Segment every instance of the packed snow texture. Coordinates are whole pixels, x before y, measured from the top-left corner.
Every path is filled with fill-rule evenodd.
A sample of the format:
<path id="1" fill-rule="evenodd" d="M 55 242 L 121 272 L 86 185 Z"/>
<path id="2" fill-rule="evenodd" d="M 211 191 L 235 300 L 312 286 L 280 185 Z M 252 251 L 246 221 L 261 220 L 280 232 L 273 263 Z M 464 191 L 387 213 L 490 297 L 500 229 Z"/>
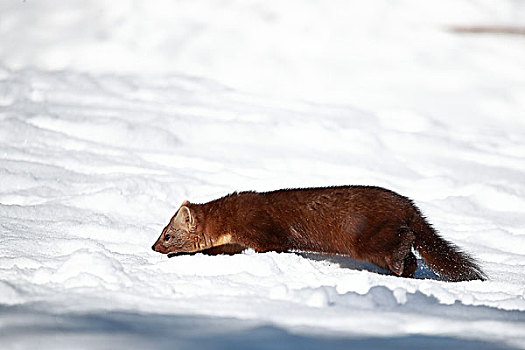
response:
<path id="1" fill-rule="evenodd" d="M 525 347 L 525 38 L 520 36 L 456 34 L 446 29 L 453 25 L 486 24 L 515 25 L 525 22 L 525 3 L 517 1 L 266 1 L 66 1 L 26 1 L 0 2 L 0 344 L 2 348 L 27 347 L 137 347 L 224 348 L 231 345 L 259 347 L 345 347 L 349 344 L 371 348 L 449 347 L 474 348 Z M 168 259 L 150 248 L 183 199 L 202 203 L 234 191 L 334 185 L 361 184 L 384 186 L 412 198 L 442 235 L 476 257 L 491 280 L 454 283 L 442 281 L 421 262 L 415 279 L 397 278 L 378 268 L 346 257 L 298 253 L 255 253 L 252 249 L 236 256 L 182 256 Z"/>

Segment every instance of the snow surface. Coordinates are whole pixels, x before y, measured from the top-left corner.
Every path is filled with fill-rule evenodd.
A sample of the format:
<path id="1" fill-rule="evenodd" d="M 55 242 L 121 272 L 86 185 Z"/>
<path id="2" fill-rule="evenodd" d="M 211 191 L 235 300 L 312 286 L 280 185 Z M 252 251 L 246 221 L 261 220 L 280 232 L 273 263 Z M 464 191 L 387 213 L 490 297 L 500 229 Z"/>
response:
<path id="1" fill-rule="evenodd" d="M 334 1 L 209 1 L 168 2 L 94 1 L 1 2 L 0 7 L 0 343 L 3 348 L 179 347 L 228 348 L 235 346 L 258 348 L 344 348 L 350 345 L 367 348 L 525 348 L 525 38 L 500 35 L 460 35 L 447 31 L 447 26 L 462 24 L 521 24 L 525 19 L 523 1 Z M 396 278 L 375 267 L 346 258 L 311 254 L 245 253 L 233 256 L 183 256 L 167 259 L 150 248 L 181 201 L 204 202 L 237 190 L 258 190 L 345 184 L 381 185 L 413 198 L 441 234 L 478 258 L 491 280 L 444 283 L 421 263 L 416 279 Z"/>

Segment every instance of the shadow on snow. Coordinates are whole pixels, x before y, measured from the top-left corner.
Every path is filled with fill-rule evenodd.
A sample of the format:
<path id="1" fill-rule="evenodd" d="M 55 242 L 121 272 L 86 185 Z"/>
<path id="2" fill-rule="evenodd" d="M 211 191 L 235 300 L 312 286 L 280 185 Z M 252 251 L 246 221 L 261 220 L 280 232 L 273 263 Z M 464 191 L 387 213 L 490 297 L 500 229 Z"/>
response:
<path id="1" fill-rule="evenodd" d="M 134 349 L 142 348 L 159 349 L 286 349 L 294 348 L 307 349 L 346 349 L 350 348 L 373 349 L 440 349 L 444 348 L 486 350 L 507 348 L 500 344 L 475 340 L 419 335 L 396 337 L 348 337 L 295 334 L 274 326 L 262 325 L 254 321 L 248 321 L 229 318 L 114 312 L 56 314 L 30 310 L 24 307 L 0 307 L 0 344 L 2 348 L 71 348 L 80 349 L 91 348 Z"/>
<path id="2" fill-rule="evenodd" d="M 343 268 L 358 270 L 365 270 L 367 271 L 385 275 L 393 275 L 390 271 L 368 262 L 359 261 L 347 256 L 336 255 L 305 252 L 297 252 L 297 254 L 305 258 L 317 261 L 327 261 L 330 263 L 336 264 Z M 447 279 L 438 275 L 426 265 L 423 259 L 417 259 L 418 267 L 413 278 L 420 279 L 430 279 L 444 281 Z"/>

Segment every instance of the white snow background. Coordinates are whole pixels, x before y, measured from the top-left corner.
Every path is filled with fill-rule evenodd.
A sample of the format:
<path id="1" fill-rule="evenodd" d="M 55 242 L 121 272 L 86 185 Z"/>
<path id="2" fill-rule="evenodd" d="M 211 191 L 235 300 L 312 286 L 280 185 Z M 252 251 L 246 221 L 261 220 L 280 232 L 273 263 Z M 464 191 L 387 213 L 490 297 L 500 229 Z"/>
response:
<path id="1" fill-rule="evenodd" d="M 455 25 L 525 25 L 525 2 L 516 0 L 372 1 L 271 1 L 267 0 L 109 1 L 0 1 L 0 348 L 305 348 L 525 348 L 525 36 L 498 34 L 460 34 L 448 30 Z M 182 201 L 204 202 L 236 191 L 346 184 L 381 185 L 413 198 L 441 234 L 476 257 L 491 280 L 452 283 L 442 281 L 421 263 L 416 279 L 397 278 L 377 268 L 347 258 L 309 254 L 247 252 L 234 256 L 183 256 L 170 259 L 151 250 L 151 246 Z"/>

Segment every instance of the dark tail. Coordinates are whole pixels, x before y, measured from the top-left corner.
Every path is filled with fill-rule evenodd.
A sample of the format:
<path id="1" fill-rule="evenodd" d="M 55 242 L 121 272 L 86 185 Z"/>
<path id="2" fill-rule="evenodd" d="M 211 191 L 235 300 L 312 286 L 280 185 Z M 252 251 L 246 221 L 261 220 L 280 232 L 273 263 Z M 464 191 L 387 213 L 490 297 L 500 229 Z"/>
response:
<path id="1" fill-rule="evenodd" d="M 442 238 L 425 219 L 416 208 L 416 212 L 409 226 L 411 230 L 415 235 L 415 239 L 414 248 L 419 252 L 430 267 L 438 274 L 446 277 L 452 281 L 483 280 L 487 279 L 486 275 L 481 269 L 473 258 L 466 253 L 462 252 L 458 247 Z"/>

